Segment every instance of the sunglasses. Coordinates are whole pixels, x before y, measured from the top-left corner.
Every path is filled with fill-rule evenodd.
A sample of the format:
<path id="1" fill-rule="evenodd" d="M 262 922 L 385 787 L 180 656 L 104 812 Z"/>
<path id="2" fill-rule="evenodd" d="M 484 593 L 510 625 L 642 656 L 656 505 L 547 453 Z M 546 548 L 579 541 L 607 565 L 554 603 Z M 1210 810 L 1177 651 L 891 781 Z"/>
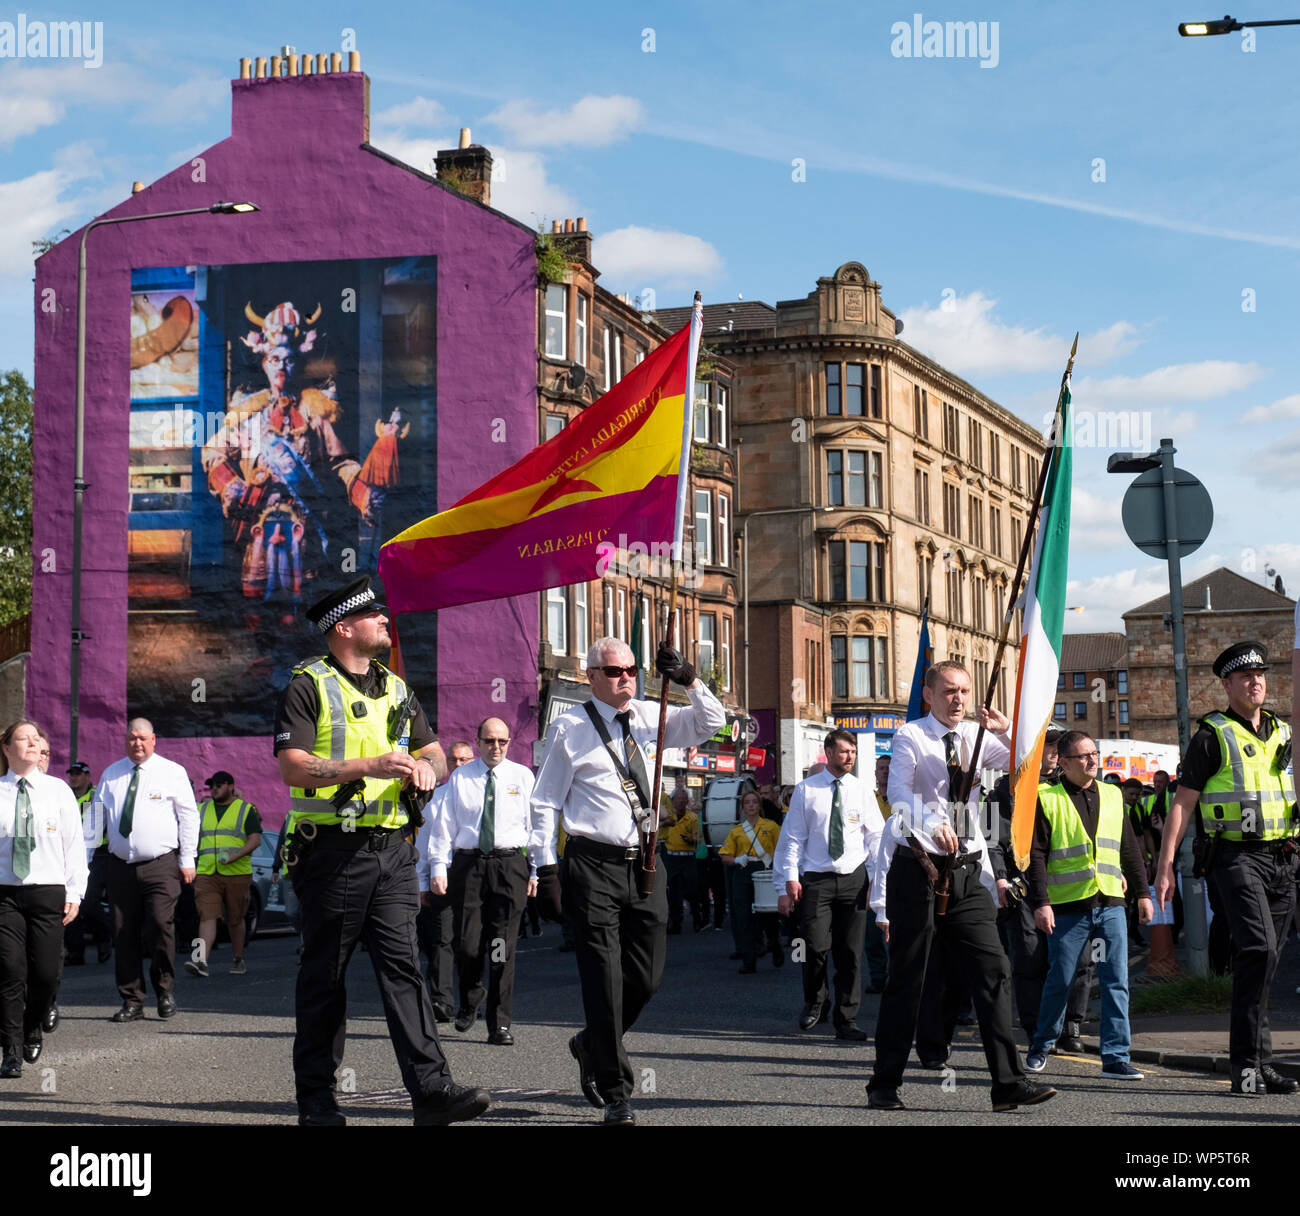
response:
<path id="1" fill-rule="evenodd" d="M 639 668 L 636 664 L 629 666 L 605 665 L 599 668 L 605 676 L 613 681 L 621 676 L 634 677 L 637 675 Z"/>

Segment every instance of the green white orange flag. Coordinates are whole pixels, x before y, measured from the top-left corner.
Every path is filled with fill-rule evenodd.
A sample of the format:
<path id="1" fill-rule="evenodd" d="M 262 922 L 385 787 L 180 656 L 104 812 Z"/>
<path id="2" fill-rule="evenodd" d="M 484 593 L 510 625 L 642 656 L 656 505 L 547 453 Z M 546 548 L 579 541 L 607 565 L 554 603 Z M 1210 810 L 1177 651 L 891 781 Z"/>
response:
<path id="1" fill-rule="evenodd" d="M 700 330 L 699 306 L 691 323 L 664 343 L 558 434 L 447 509 L 406 530 L 382 546 L 379 568 L 389 606 L 395 613 L 434 610 L 454 605 L 522 594 L 599 578 L 617 550 L 637 542 L 658 553 L 674 536 L 684 453 L 689 454 L 688 376 L 692 376 Z"/>
<path id="2" fill-rule="evenodd" d="M 1044 486 L 1030 573 L 1025 587 L 1011 748 L 1014 769 L 1011 780 L 1013 799 L 1012 842 L 1017 865 L 1026 870 L 1032 837 L 1044 740 L 1056 699 L 1065 606 L 1069 540 L 1072 467 L 1069 414 L 1070 395 L 1068 385 L 1062 386 L 1053 442 L 1047 450 Z"/>

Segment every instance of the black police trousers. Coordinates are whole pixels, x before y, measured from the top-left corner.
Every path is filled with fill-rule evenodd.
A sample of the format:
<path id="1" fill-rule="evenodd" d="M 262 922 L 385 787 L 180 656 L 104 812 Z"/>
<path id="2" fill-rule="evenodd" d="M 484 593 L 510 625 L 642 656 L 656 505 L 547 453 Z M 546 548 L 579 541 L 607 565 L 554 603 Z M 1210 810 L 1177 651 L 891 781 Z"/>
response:
<path id="1" fill-rule="evenodd" d="M 296 991 L 296 1030 L 293 1053 L 297 1101 L 302 1112 L 333 1106 L 337 1070 L 343 1059 L 346 1030 L 346 967 L 359 940 L 366 943 L 402 1078 L 414 1103 L 445 1089 L 452 1079 L 438 1039 L 430 997 L 421 974 L 415 927 L 418 900 L 414 848 L 394 832 L 382 837 L 388 846 L 377 851 L 362 842 L 374 839 L 369 831 L 329 834 L 324 829 L 295 870 L 295 890 L 300 904 L 303 946 Z"/>
<path id="2" fill-rule="evenodd" d="M 1235 952 L 1232 961 L 1232 996 L 1229 1049 L 1230 1067 L 1234 1074 L 1270 1063 L 1272 1054 L 1268 1012 L 1268 995 L 1295 907 L 1295 863 L 1275 849 L 1223 842 L 1212 875 L 1221 898 Z"/>

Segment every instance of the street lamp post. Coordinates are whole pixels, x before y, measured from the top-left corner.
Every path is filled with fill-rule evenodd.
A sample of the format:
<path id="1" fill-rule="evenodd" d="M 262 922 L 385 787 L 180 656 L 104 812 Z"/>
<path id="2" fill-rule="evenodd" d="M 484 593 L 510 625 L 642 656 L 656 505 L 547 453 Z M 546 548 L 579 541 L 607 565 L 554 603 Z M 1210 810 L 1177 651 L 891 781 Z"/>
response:
<path id="1" fill-rule="evenodd" d="M 1178 30 L 1180 36 L 1193 37 L 1225 35 L 1246 28 L 1300 25 L 1300 19 L 1245 22 L 1239 22 L 1230 16 L 1225 15 L 1224 19 L 1199 22 L 1179 23 Z"/>
<path id="2" fill-rule="evenodd" d="M 251 202 L 228 203 L 219 201 L 211 206 L 95 219 L 84 227 L 79 245 L 77 313 L 73 539 L 72 544 L 72 575 L 69 762 L 79 759 L 79 704 L 82 631 L 81 624 L 82 539 L 83 502 L 86 485 L 84 478 L 84 457 L 86 322 L 86 244 L 90 232 L 100 226 L 200 214 L 240 214 L 260 210 Z"/>

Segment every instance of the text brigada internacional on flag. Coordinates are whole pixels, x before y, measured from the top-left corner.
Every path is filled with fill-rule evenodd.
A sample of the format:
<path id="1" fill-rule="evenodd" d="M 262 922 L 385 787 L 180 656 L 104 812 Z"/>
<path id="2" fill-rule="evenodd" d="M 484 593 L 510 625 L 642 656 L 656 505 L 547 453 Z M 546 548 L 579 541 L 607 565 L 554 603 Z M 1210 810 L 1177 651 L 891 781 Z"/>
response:
<path id="1" fill-rule="evenodd" d="M 621 539 L 659 545 L 673 538 L 686 404 L 686 385 L 691 325 L 669 339 L 557 435 L 447 509 L 402 532 L 382 547 L 378 570 L 394 613 L 435 610 L 455 605 L 522 594 L 599 577 L 598 563 Z"/>

